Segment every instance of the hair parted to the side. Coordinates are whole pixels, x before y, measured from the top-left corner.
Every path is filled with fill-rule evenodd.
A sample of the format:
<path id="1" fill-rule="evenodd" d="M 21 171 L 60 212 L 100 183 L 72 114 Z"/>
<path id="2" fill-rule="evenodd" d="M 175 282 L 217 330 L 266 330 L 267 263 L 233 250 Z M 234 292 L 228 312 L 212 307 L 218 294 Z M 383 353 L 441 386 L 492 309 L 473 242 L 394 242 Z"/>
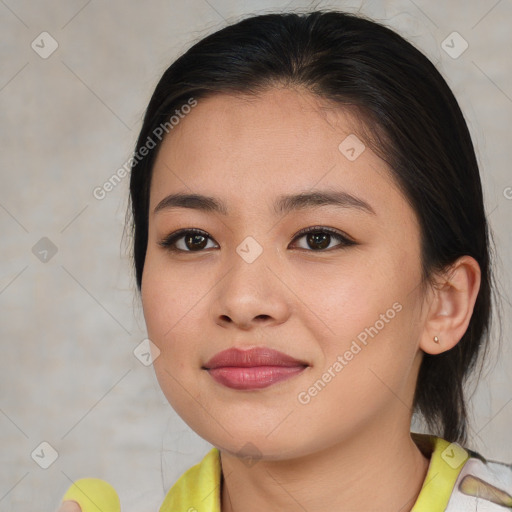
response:
<path id="1" fill-rule="evenodd" d="M 199 41 L 173 63 L 162 76 L 149 102 L 136 147 L 137 154 L 155 130 L 192 98 L 197 101 L 215 94 L 257 94 L 270 87 L 298 87 L 341 107 L 356 109 L 360 113 L 366 143 L 389 164 L 394 179 L 418 217 L 421 233 L 423 285 L 429 286 L 434 271 L 446 269 L 464 254 L 474 257 L 481 268 L 481 285 L 469 326 L 462 339 L 453 349 L 434 356 L 425 354 L 420 368 L 414 400 L 414 410 L 421 414 L 431 432 L 451 442 L 465 443 L 467 439 L 468 416 L 464 385 L 479 358 L 487 351 L 491 317 L 491 299 L 494 281 L 490 264 L 490 234 L 485 213 L 478 164 L 469 131 L 456 99 L 446 82 L 427 57 L 395 32 L 378 23 L 359 16 L 328 10 L 318 10 L 308 13 L 284 13 L 253 16 L 221 29 Z M 132 165 L 130 184 L 131 222 L 134 267 L 137 286 L 140 291 L 148 239 L 149 194 L 153 165 L 161 143 L 157 141 L 156 147 Z"/>

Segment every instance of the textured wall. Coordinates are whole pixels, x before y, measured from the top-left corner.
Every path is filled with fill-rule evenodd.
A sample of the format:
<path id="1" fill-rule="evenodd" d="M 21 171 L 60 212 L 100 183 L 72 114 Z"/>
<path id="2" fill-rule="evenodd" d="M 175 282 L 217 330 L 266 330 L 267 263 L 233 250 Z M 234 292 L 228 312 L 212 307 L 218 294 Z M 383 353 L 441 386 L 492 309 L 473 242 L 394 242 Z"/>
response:
<path id="1" fill-rule="evenodd" d="M 2 337 L 0 419 L 2 464 L 0 468 L 0 511 L 54 510 L 71 480 L 88 474 L 109 480 L 120 493 L 124 512 L 156 510 L 169 486 L 210 447 L 193 433 L 169 406 L 159 388 L 151 366 L 145 367 L 132 352 L 145 337 L 144 323 L 122 235 L 127 199 L 128 177 L 99 200 L 92 193 L 115 173 L 130 156 L 147 102 L 164 68 L 193 41 L 247 14 L 279 9 L 321 6 L 360 11 L 397 29 L 430 56 L 453 87 L 468 121 L 481 165 L 487 205 L 500 259 L 499 278 L 503 291 L 511 290 L 512 146 L 510 139 L 512 112 L 512 69 L 510 65 L 512 8 L 510 0 L 431 2 L 420 0 L 319 3 L 242 0 L 205 0 L 132 2 L 87 0 L 50 1 L 2 0 L 0 7 L 1 54 L 0 95 L 2 151 L 0 155 L 0 225 L 1 229 L 0 320 Z M 503 302 L 503 353 L 483 378 L 474 396 L 473 446 L 488 457 L 512 462 L 512 402 L 510 333 L 511 303 Z M 447 39 L 452 57 L 443 48 L 443 42 L 455 30 L 465 39 Z M 46 469 L 40 467 L 51 463 L 54 449 L 59 457 Z M 465 42 L 469 47 L 455 59 Z"/>

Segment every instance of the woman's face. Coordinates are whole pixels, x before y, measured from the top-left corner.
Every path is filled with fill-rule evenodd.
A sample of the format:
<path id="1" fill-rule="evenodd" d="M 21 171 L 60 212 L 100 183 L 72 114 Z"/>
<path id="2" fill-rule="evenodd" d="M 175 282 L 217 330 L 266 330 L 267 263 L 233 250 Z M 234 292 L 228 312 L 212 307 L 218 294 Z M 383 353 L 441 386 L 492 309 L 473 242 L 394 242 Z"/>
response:
<path id="1" fill-rule="evenodd" d="M 421 354 L 418 348 L 424 325 L 420 284 L 420 234 L 415 214 L 394 184 L 386 164 L 356 138 L 354 118 L 307 93 L 288 89 L 272 89 L 255 98 L 219 94 L 201 101 L 176 125 L 162 144 L 154 168 L 150 193 L 149 236 L 142 282 L 143 307 L 149 338 L 161 351 L 154 364 L 159 383 L 171 405 L 193 430 L 218 448 L 237 454 L 252 452 L 275 460 L 312 453 L 361 433 L 383 428 L 409 428 L 410 410 Z M 286 364 L 279 360 L 244 358 L 250 368 L 223 361 L 215 371 L 207 363 L 215 354 L 234 347 L 245 350 L 257 347 L 278 350 L 297 361 Z M 210 197 L 225 207 L 219 210 L 198 201 L 160 203 L 173 194 L 192 194 Z M 198 229 L 204 234 L 183 233 L 168 248 L 159 245 L 167 236 L 183 229 Z M 332 198 L 321 200 L 303 197 L 315 192 Z M 304 228 L 314 228 L 312 234 L 298 234 Z M 282 199 L 301 194 L 303 199 Z"/>

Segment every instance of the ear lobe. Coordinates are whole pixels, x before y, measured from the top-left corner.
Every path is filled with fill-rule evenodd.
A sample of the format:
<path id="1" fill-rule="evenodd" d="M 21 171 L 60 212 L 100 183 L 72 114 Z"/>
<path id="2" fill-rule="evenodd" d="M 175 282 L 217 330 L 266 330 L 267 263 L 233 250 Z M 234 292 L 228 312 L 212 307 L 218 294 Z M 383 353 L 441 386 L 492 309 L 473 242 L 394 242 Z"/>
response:
<path id="1" fill-rule="evenodd" d="M 473 312 L 481 281 L 481 273 L 480 268 L 476 260 L 469 256 L 462 256 L 446 270 L 436 276 L 433 297 L 425 322 L 419 346 L 425 352 L 434 355 L 451 349 L 460 341 L 467 329 Z M 437 336 L 438 342 L 433 339 Z"/>

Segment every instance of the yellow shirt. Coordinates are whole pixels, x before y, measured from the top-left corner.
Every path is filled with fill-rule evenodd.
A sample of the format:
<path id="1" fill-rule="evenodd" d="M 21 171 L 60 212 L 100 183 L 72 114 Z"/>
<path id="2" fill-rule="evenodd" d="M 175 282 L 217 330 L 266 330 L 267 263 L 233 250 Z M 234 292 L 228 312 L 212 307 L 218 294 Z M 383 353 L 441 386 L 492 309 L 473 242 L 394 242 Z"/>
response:
<path id="1" fill-rule="evenodd" d="M 503 506 L 512 507 L 512 466 L 493 461 L 487 461 L 475 452 L 463 448 L 455 443 L 451 443 L 439 437 L 422 434 L 412 433 L 411 436 L 420 449 L 430 460 L 426 477 L 412 512 L 456 512 L 477 510 L 484 512 L 504 512 Z M 204 457 L 201 462 L 190 468 L 180 477 L 167 494 L 159 512 L 221 512 L 221 467 L 219 450 L 214 447 Z"/>

